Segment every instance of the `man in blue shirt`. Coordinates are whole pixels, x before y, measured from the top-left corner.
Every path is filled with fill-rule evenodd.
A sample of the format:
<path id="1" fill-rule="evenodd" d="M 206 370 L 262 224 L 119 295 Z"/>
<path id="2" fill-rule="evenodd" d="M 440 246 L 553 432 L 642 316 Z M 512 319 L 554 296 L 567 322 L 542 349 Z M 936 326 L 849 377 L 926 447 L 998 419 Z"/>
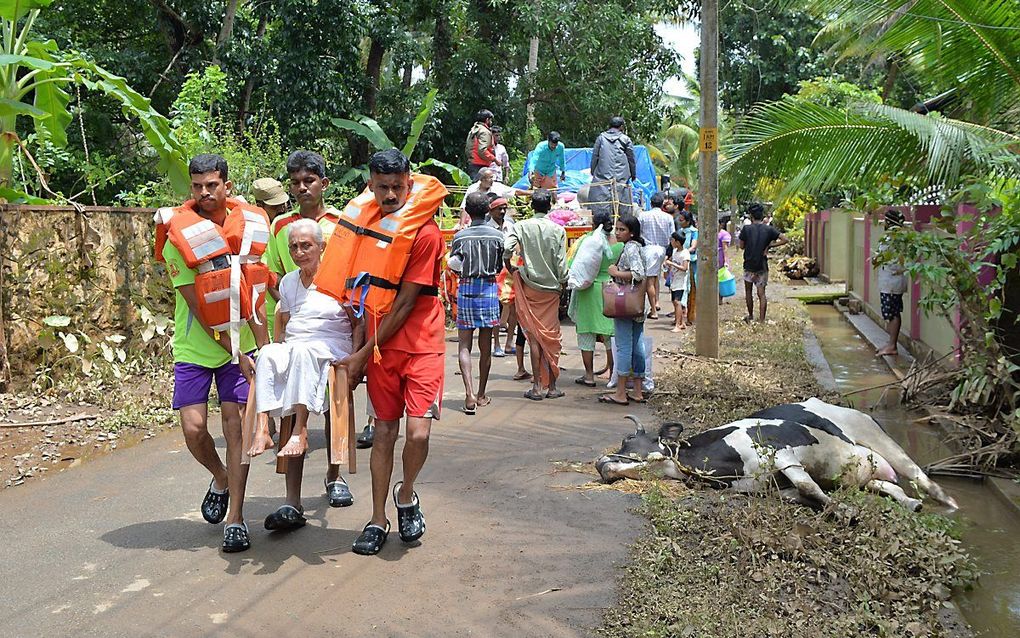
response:
<path id="1" fill-rule="evenodd" d="M 551 130 L 546 141 L 539 142 L 534 151 L 534 163 L 531 175 L 531 182 L 533 190 L 544 188 L 555 192 L 557 188 L 556 167 L 559 166 L 560 172 L 560 180 L 565 180 L 565 158 L 563 146 L 560 142 L 560 133 Z"/>

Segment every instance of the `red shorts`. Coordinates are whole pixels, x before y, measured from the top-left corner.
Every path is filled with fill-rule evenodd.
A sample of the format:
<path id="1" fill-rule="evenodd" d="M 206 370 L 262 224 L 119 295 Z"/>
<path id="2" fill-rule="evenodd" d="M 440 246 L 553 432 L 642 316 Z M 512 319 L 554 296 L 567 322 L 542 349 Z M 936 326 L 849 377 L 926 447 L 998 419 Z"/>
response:
<path id="1" fill-rule="evenodd" d="M 371 406 L 372 416 L 381 421 L 399 420 L 406 412 L 407 416 L 439 419 L 444 383 L 444 353 L 410 353 L 394 350 L 383 350 L 382 359 L 378 364 L 371 358 L 367 366 L 367 390 Z"/>

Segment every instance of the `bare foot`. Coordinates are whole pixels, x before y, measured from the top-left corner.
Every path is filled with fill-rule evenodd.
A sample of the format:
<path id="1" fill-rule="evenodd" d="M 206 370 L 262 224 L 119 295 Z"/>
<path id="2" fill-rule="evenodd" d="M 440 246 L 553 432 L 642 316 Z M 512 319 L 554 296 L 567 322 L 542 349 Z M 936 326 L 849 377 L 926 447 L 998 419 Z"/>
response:
<path id="1" fill-rule="evenodd" d="M 307 440 L 305 431 L 298 434 L 293 434 L 288 440 L 286 444 L 278 453 L 277 456 L 284 457 L 297 457 L 303 455 L 307 450 Z"/>
<path id="2" fill-rule="evenodd" d="M 476 402 L 477 407 L 485 407 L 491 403 L 491 398 L 485 395 L 481 395 L 477 397 Z"/>
<path id="3" fill-rule="evenodd" d="M 671 332 L 676 333 L 678 333 L 686 329 L 684 328 L 686 327 L 674 326 L 671 330 Z"/>
<path id="4" fill-rule="evenodd" d="M 898 354 L 899 351 L 888 348 L 884 348 L 876 352 L 876 356 L 894 356 Z"/>
<path id="5" fill-rule="evenodd" d="M 268 449 L 275 446 L 275 443 L 270 433 L 268 428 L 258 428 L 255 433 L 253 442 L 249 452 L 249 456 L 254 457 L 258 456 L 265 452 Z"/>

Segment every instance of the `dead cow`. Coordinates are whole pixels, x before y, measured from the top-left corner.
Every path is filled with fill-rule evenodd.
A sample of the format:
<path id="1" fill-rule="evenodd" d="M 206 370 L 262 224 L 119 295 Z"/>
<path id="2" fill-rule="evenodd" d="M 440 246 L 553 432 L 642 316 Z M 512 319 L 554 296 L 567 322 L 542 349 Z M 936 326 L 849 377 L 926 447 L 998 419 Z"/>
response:
<path id="1" fill-rule="evenodd" d="M 957 506 L 880 428 L 874 420 L 860 412 L 836 407 L 814 399 L 810 402 L 779 406 L 750 417 L 700 433 L 686 440 L 677 440 L 684 426 L 677 423 L 664 423 L 657 436 L 649 435 L 635 417 L 628 416 L 637 426 L 636 432 L 626 437 L 617 453 L 603 456 L 595 464 L 604 482 L 623 478 L 638 478 L 647 471 L 670 478 L 696 477 L 717 486 L 750 493 L 763 491 L 774 481 L 786 497 L 813 507 L 825 506 L 830 500 L 823 488 L 832 488 L 836 483 L 856 485 L 891 497 L 913 511 L 920 511 L 922 501 L 909 497 L 896 483 L 898 470 L 939 501 L 952 507 Z M 792 418 L 767 414 L 786 409 Z"/>

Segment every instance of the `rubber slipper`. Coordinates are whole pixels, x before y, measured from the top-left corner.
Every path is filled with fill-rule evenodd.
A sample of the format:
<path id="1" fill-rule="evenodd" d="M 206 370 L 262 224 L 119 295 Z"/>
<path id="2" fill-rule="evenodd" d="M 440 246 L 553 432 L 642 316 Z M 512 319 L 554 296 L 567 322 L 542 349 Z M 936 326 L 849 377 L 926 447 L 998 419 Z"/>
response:
<path id="1" fill-rule="evenodd" d="M 426 530 L 425 519 L 421 511 L 419 498 L 416 492 L 412 493 L 412 503 L 407 505 L 401 505 L 398 500 L 397 493 L 403 482 L 398 482 L 394 487 L 392 493 L 398 516 L 398 531 L 402 541 L 406 543 L 412 543 L 422 537 Z"/>
<path id="2" fill-rule="evenodd" d="M 306 523 L 306 519 L 298 509 L 290 505 L 283 505 L 274 512 L 266 517 L 264 524 L 265 529 L 272 531 L 288 531 L 303 527 Z"/>
<path id="3" fill-rule="evenodd" d="M 587 381 L 584 377 L 580 377 L 575 379 L 575 384 L 582 385 L 588 387 L 596 387 L 597 384 L 593 381 Z"/>
<path id="4" fill-rule="evenodd" d="M 464 408 L 463 409 L 463 413 L 467 415 L 475 415 L 477 406 L 469 407 L 465 404 Z"/>
<path id="5" fill-rule="evenodd" d="M 613 397 L 609 395 L 603 395 L 598 397 L 598 401 L 601 403 L 613 404 L 616 405 L 625 406 L 629 405 L 629 401 L 621 402 L 617 400 Z"/>
<path id="6" fill-rule="evenodd" d="M 563 397 L 566 393 L 561 390 L 556 390 L 556 392 L 550 391 L 546 393 L 545 398 L 550 399 L 554 399 Z"/>
<path id="7" fill-rule="evenodd" d="M 390 530 L 390 524 L 387 520 L 385 528 L 371 523 L 367 524 L 360 535 L 353 544 L 352 549 L 353 552 L 360 555 L 373 555 L 378 554 L 386 541 Z"/>
<path id="8" fill-rule="evenodd" d="M 643 397 L 643 398 L 639 399 L 632 396 L 633 395 L 627 394 L 628 401 L 637 403 L 642 404 L 647 402 L 647 399 Z"/>
<path id="9" fill-rule="evenodd" d="M 233 553 L 245 551 L 251 547 L 249 532 L 245 523 L 226 525 L 224 531 L 224 537 L 222 547 L 223 553 Z"/>
<path id="10" fill-rule="evenodd" d="M 506 355 L 505 351 L 501 348 L 497 348 L 492 352 L 492 356 L 494 357 L 501 358 L 505 357 Z"/>
<path id="11" fill-rule="evenodd" d="M 476 407 L 483 407 L 487 406 L 491 404 L 491 398 L 486 396 L 487 397 L 478 397 Z"/>
<path id="12" fill-rule="evenodd" d="M 517 352 L 516 347 L 511 347 L 513 348 L 504 349 L 505 354 L 508 355 L 516 355 Z"/>
<path id="13" fill-rule="evenodd" d="M 544 399 L 543 395 L 534 391 L 533 388 L 525 392 L 523 396 L 528 399 L 535 401 L 540 401 Z"/>
<path id="14" fill-rule="evenodd" d="M 524 380 L 532 378 L 532 374 L 528 372 L 522 373 L 524 374 L 518 373 L 513 376 L 513 380 L 518 381 Z"/>
<path id="15" fill-rule="evenodd" d="M 348 485 L 342 477 L 336 480 L 331 482 L 324 479 L 324 484 L 330 508 L 331 507 L 337 508 L 340 507 L 348 507 L 354 503 L 354 499 Z"/>
<path id="16" fill-rule="evenodd" d="M 211 524 L 217 524 L 223 521 L 227 513 L 229 501 L 229 491 L 225 490 L 221 493 L 213 492 L 214 481 L 211 481 L 208 489 L 201 506 L 201 512 L 204 519 Z"/>
<path id="17" fill-rule="evenodd" d="M 370 425 L 366 425 L 362 432 L 356 437 L 356 445 L 357 449 L 365 449 L 373 447 L 374 437 L 374 426 Z"/>

